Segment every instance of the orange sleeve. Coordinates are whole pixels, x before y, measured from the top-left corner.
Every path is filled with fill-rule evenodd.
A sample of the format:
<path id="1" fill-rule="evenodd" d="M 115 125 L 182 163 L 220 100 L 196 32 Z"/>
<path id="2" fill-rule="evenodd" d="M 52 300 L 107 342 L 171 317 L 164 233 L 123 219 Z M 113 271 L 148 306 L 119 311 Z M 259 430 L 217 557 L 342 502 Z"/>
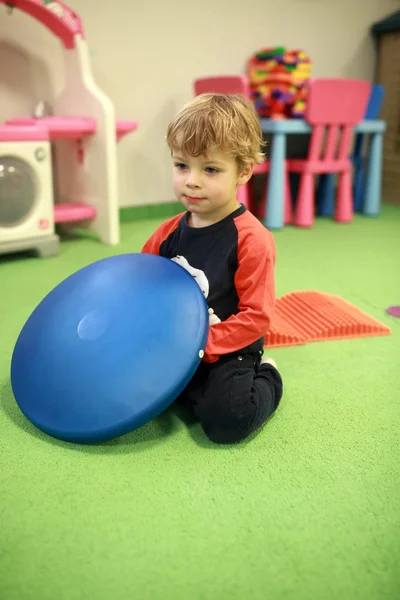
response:
<path id="1" fill-rule="evenodd" d="M 252 228 L 242 230 L 238 229 L 238 267 L 235 277 L 235 284 L 239 299 L 239 312 L 226 320 L 210 327 L 208 340 L 203 361 L 208 362 L 215 362 L 221 355 L 234 352 L 255 342 L 268 331 L 272 318 L 275 306 L 275 277 L 274 273 L 276 258 L 276 251 L 273 236 L 267 229 L 257 230 Z"/>
<path id="2" fill-rule="evenodd" d="M 178 228 L 179 222 L 182 217 L 184 213 L 182 213 L 168 220 L 158 227 L 148 240 L 147 240 L 142 249 L 141 253 L 148 254 L 152 254 L 159 255 L 161 245 L 168 237 L 172 232 Z"/>

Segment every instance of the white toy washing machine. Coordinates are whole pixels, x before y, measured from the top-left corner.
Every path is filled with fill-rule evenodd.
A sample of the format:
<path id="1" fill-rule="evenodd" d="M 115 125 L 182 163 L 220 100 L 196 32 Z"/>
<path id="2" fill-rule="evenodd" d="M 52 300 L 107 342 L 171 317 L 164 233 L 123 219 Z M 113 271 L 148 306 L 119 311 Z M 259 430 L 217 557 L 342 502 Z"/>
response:
<path id="1" fill-rule="evenodd" d="M 51 147 L 47 131 L 34 127 L 26 127 L 5 125 L 0 127 L 0 254 L 29 250 L 34 250 L 41 256 L 53 256 L 59 252 L 59 237 L 55 234 L 53 194 L 52 159 Z"/>

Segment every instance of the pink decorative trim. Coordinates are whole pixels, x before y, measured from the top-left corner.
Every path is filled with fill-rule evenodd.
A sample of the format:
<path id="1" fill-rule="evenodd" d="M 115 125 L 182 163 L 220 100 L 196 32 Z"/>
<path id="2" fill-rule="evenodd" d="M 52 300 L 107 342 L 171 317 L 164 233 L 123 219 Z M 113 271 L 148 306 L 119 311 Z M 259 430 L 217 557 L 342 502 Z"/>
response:
<path id="1" fill-rule="evenodd" d="M 75 36 L 79 35 L 84 39 L 84 34 L 83 25 L 77 13 L 60 0 L 53 0 L 49 1 L 41 0 L 0 0 L 0 3 L 6 4 L 14 8 L 14 7 L 30 15 L 44 25 L 55 35 L 61 40 L 66 49 L 71 49 L 75 47 Z"/>

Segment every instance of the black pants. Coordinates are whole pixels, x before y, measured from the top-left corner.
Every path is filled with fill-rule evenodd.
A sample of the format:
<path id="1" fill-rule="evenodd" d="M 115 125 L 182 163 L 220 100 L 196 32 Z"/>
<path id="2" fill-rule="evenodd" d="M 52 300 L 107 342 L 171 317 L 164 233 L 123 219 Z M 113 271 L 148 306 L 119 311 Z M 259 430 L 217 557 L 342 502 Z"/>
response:
<path id="1" fill-rule="evenodd" d="M 200 422 L 205 433 L 211 441 L 218 443 L 233 443 L 241 441 L 257 430 L 276 409 L 282 396 L 283 389 L 281 376 L 273 366 L 267 363 L 261 364 L 261 353 L 251 354 L 231 354 L 223 356 L 215 363 L 201 363 L 193 378 L 178 399 L 179 404 L 186 406 L 190 411 Z"/>

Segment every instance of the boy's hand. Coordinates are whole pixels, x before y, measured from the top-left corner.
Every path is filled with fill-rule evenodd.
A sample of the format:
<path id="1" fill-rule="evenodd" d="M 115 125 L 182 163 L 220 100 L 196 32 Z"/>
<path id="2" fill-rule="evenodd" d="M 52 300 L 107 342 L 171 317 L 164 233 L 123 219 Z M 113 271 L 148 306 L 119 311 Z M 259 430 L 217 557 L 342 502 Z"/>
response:
<path id="1" fill-rule="evenodd" d="M 208 309 L 209 315 L 209 325 L 211 326 L 220 323 L 221 321 L 217 315 L 215 315 L 214 310 L 211 308 Z"/>

